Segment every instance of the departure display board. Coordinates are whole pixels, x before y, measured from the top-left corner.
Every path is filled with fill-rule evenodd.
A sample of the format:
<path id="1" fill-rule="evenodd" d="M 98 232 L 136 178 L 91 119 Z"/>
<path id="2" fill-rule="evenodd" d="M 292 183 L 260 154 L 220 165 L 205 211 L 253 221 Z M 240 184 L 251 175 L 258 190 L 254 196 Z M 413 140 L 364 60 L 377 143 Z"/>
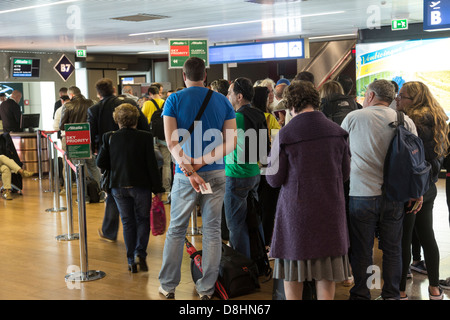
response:
<path id="1" fill-rule="evenodd" d="M 40 59 L 36 58 L 14 58 L 14 56 L 11 60 L 11 76 L 14 78 L 40 78 Z"/>
<path id="2" fill-rule="evenodd" d="M 238 62 L 251 62 L 264 61 L 298 59 L 307 58 L 309 54 L 307 44 L 303 39 L 298 39 L 292 40 L 270 42 L 258 42 L 242 44 L 218 46 L 213 46 L 209 48 L 210 64 L 237 63 Z"/>

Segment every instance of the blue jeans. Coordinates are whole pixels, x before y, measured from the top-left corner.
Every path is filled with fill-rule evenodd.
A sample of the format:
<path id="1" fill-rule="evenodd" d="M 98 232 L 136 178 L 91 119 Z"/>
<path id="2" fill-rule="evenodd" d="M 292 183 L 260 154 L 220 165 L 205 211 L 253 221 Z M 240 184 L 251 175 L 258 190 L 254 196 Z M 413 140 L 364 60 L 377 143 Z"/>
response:
<path id="1" fill-rule="evenodd" d="M 150 212 L 152 200 L 152 194 L 151 190 L 146 188 L 131 187 L 129 188 L 113 188 L 112 193 L 117 204 L 122 221 L 123 227 L 124 240 L 126 247 L 128 264 L 133 264 L 135 261 L 135 255 L 145 258 L 147 255 L 147 249 L 150 233 Z"/>
<path id="2" fill-rule="evenodd" d="M 159 276 L 161 287 L 168 292 L 174 292 L 180 281 L 181 275 L 181 265 L 183 257 L 184 246 L 184 242 L 191 214 L 198 202 L 201 208 L 202 228 L 202 259 L 203 277 L 196 282 L 196 291 L 201 295 L 213 295 L 219 272 L 219 266 L 221 258 L 222 247 L 221 236 L 221 217 L 225 187 L 225 177 L 224 170 L 213 170 L 215 171 L 197 172 L 206 182 L 210 183 L 213 193 L 203 195 L 195 191 L 191 185 L 188 178 L 181 174 L 176 172 L 171 192 L 171 201 L 170 224 L 167 233 L 164 247 L 162 267 Z"/>
<path id="3" fill-rule="evenodd" d="M 229 231 L 229 239 L 232 247 L 239 252 L 250 258 L 250 243 L 248 227 L 246 222 L 247 212 L 247 198 L 250 193 L 252 193 L 255 199 L 258 200 L 258 194 L 257 192 L 260 180 L 260 175 L 252 177 L 242 178 L 226 177 L 226 189 L 224 203 L 226 220 Z"/>
<path id="4" fill-rule="evenodd" d="M 383 196 L 363 197 L 358 197 L 350 196 L 349 205 L 349 226 L 351 245 L 351 263 L 355 284 L 350 291 L 350 299 L 371 299 L 369 286 L 372 284 L 372 279 L 380 275 L 378 272 L 372 275 L 372 271 L 381 270 L 384 282 L 381 295 L 385 299 L 399 299 L 400 295 L 399 288 L 402 271 L 402 255 L 401 244 L 404 212 L 403 208 L 404 204 L 400 202 L 386 200 Z M 376 227 L 379 231 L 379 247 L 383 252 L 382 268 L 370 269 L 373 265 L 373 250 Z M 378 279 L 379 284 L 382 279 Z"/>

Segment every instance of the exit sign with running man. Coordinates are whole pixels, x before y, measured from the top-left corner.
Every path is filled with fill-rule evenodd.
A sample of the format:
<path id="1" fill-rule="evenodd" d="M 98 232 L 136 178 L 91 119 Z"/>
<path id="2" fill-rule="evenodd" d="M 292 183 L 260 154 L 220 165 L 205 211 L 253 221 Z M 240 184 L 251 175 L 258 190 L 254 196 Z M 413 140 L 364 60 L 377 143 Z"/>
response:
<path id="1" fill-rule="evenodd" d="M 396 20 L 392 20 L 392 30 L 407 30 L 408 28 L 408 20 L 406 19 L 398 19 Z"/>

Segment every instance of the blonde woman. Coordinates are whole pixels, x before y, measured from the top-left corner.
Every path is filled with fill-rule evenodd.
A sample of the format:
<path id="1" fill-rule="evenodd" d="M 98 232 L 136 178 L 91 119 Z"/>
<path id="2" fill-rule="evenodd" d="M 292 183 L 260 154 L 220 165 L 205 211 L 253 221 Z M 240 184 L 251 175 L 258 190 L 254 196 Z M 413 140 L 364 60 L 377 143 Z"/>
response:
<path id="1" fill-rule="evenodd" d="M 449 142 L 448 138 L 449 128 L 446 122 L 448 118 L 439 103 L 434 97 L 427 86 L 421 82 L 414 81 L 405 83 L 400 90 L 396 98 L 397 104 L 397 110 L 402 111 L 412 119 L 416 126 L 418 135 L 423 141 L 425 149 L 425 159 L 432 164 L 432 182 L 430 188 L 423 196 L 423 204 L 421 210 L 415 214 L 406 214 L 404 221 L 402 245 L 403 258 L 403 268 L 402 277 L 400 285 L 401 299 L 408 299 L 405 290 L 407 273 L 411 258 L 411 246 L 413 229 L 415 229 L 420 240 L 424 253 L 429 282 L 429 298 L 432 300 L 439 300 L 443 299 L 442 289 L 439 288 L 439 262 L 440 258 L 438 246 L 436 242 L 433 230 L 433 221 L 432 214 L 434 202 L 437 192 L 435 183 L 438 179 L 438 175 L 440 171 L 443 158 L 448 154 Z"/>
<path id="2" fill-rule="evenodd" d="M 128 263 L 128 268 L 132 273 L 136 273 L 138 263 L 141 271 L 149 271 L 146 263 L 147 249 L 150 233 L 150 211 L 152 199 L 152 192 L 160 198 L 164 190 L 161 183 L 161 179 L 154 150 L 153 137 L 150 132 L 137 129 L 140 112 L 137 107 L 128 103 L 123 103 L 114 110 L 113 118 L 119 127 L 119 131 L 104 133 L 103 142 L 98 155 L 97 164 L 102 170 L 110 170 L 110 184 L 111 192 L 117 205 L 123 225 L 123 231 Z"/>

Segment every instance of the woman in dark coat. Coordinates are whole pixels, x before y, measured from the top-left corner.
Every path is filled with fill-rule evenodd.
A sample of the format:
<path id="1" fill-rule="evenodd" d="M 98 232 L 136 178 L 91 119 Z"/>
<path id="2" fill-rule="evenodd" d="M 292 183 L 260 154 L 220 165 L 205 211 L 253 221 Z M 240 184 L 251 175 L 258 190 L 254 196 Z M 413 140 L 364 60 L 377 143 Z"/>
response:
<path id="1" fill-rule="evenodd" d="M 104 170 L 110 170 L 110 186 L 121 217 L 123 226 L 124 240 L 126 246 L 129 269 L 132 273 L 137 273 L 137 264 L 134 259 L 136 255 L 139 265 L 141 271 L 147 271 L 148 267 L 146 263 L 147 248 L 150 234 L 150 211 L 152 200 L 152 192 L 161 198 L 161 192 L 164 192 L 154 151 L 152 134 L 146 131 L 136 130 L 140 114 L 139 109 L 131 104 L 125 103 L 115 109 L 113 116 L 119 127 L 119 131 L 104 133 L 103 142 L 98 155 L 97 166 Z"/>
<path id="2" fill-rule="evenodd" d="M 294 117 L 279 133 L 272 148 L 267 180 L 272 187 L 281 187 L 277 209 L 274 231 L 271 248 L 271 256 L 275 259 L 274 278 L 284 279 L 286 299 L 302 299 L 303 281 L 316 280 L 317 299 L 334 299 L 335 282 L 345 280 L 350 276 L 347 253 L 349 246 L 349 240 L 346 219 L 343 183 L 349 178 L 350 168 L 350 153 L 348 143 L 348 133 L 339 126 L 326 118 L 319 110 L 319 94 L 312 84 L 306 81 L 295 81 L 285 91 L 285 99 Z"/>

